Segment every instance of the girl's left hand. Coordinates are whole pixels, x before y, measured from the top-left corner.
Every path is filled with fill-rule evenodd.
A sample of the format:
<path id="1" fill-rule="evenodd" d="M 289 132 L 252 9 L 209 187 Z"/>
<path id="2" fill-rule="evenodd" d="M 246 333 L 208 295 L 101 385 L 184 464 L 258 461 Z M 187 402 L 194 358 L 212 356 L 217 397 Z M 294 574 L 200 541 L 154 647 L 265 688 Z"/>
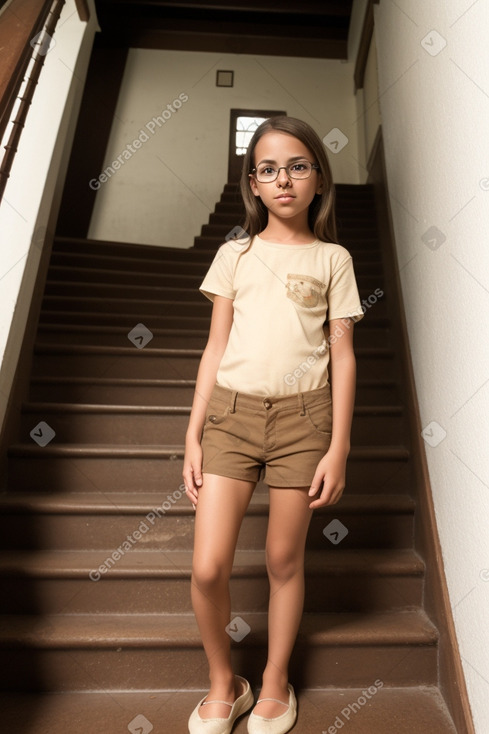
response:
<path id="1" fill-rule="evenodd" d="M 314 509 L 324 506 L 335 504 L 340 499 L 344 489 L 346 481 L 346 458 L 345 454 L 332 452 L 330 449 L 319 463 L 316 470 L 308 495 L 312 497 L 321 490 L 319 498 L 310 503 L 309 508 Z"/>

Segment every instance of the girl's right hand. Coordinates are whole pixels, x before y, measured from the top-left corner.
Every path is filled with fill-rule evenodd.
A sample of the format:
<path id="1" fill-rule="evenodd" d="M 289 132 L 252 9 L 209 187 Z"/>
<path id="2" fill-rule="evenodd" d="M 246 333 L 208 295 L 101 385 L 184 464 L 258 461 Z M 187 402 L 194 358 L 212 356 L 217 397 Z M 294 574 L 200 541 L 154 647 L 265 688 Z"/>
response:
<path id="1" fill-rule="evenodd" d="M 184 460 L 183 470 L 182 474 L 186 493 L 195 510 L 197 502 L 199 489 L 202 485 L 202 449 L 199 441 L 195 441 L 187 439 Z"/>

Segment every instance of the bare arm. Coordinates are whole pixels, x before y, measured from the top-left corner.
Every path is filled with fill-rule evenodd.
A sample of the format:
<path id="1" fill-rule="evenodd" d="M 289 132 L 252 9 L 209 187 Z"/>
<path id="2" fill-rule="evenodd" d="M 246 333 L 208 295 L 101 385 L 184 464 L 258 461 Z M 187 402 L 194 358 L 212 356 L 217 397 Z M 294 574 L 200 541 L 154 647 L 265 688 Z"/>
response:
<path id="1" fill-rule="evenodd" d="M 328 451 L 318 465 L 309 493 L 311 497 L 317 494 L 323 484 L 320 496 L 309 505 L 312 509 L 322 506 L 336 503 L 340 498 L 345 486 L 346 463 L 350 448 L 350 437 L 355 395 L 356 369 L 356 363 L 353 347 L 353 321 L 349 320 L 347 327 L 341 318 L 330 322 L 330 329 L 332 334 L 338 334 L 337 338 L 330 336 L 330 373 L 332 397 L 332 434 L 331 443 Z"/>
<path id="2" fill-rule="evenodd" d="M 208 341 L 202 356 L 197 376 L 195 392 L 188 426 L 186 434 L 183 477 L 189 499 L 195 505 L 197 501 L 198 489 L 202 483 L 201 471 L 202 455 L 200 444 L 207 406 L 216 380 L 218 368 L 226 347 L 233 319 L 233 300 L 220 296 L 214 296 L 212 315 Z"/>

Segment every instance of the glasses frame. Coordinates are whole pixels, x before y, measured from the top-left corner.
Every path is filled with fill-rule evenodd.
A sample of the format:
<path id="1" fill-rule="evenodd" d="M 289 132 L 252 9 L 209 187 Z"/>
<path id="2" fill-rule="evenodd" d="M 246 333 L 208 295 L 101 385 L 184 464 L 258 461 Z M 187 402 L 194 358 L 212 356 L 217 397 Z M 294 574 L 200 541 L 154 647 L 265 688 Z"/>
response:
<path id="1" fill-rule="evenodd" d="M 304 158 L 303 161 L 295 161 L 287 166 L 281 166 L 277 169 L 275 178 L 264 181 L 260 181 L 257 176 L 257 167 L 253 168 L 250 175 L 253 175 L 258 183 L 271 183 L 275 182 L 278 178 L 280 170 L 284 169 L 288 178 L 295 180 L 307 180 L 311 175 L 313 170 L 320 170 L 319 165 L 311 162 Z M 289 168 L 294 165 L 301 162 L 308 162 L 311 166 L 311 170 L 308 176 L 300 178 L 294 176 L 290 173 Z"/>

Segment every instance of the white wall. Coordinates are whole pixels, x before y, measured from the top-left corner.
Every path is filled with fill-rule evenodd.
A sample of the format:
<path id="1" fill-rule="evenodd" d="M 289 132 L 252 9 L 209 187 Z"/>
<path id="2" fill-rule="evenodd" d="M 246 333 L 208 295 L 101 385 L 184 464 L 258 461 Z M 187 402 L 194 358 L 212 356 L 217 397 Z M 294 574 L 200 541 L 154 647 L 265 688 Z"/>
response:
<path id="1" fill-rule="evenodd" d="M 356 108 L 352 80 L 353 64 L 332 60 L 308 59 L 136 49 L 132 49 L 129 54 L 103 169 L 125 151 L 142 129 L 148 134 L 145 126 L 165 109 L 168 117 L 130 157 L 99 187 L 89 233 L 90 238 L 124 241 L 186 248 L 193 246 L 193 239 L 208 220 L 227 180 L 229 128 L 229 109 L 234 108 L 281 109 L 310 123 L 323 138 L 334 127 L 339 128 L 350 141 L 339 153 L 329 155 L 336 182 L 359 183 Z M 217 68 L 235 71 L 234 88 L 216 88 L 215 81 Z M 183 92 L 189 99 L 173 114 L 166 108 Z"/>
<path id="2" fill-rule="evenodd" d="M 79 21 L 74 0 L 67 0 L 54 35 L 55 44 L 47 54 L 5 192 L 0 207 L 0 426 L 2 425 L 23 338 L 46 229 L 53 199 L 59 192 L 63 179 L 87 67 L 97 23 L 92 2 L 89 24 Z"/>
<path id="3" fill-rule="evenodd" d="M 348 49 L 347 53 L 349 61 L 355 62 L 357 56 L 360 43 L 364 20 L 369 2 L 369 0 L 353 0 L 348 37 Z"/>
<path id="4" fill-rule="evenodd" d="M 357 90 L 356 99 L 358 134 L 358 159 L 361 183 L 365 183 L 368 178 L 368 161 L 378 129 L 381 123 L 379 100 L 377 57 L 375 31 L 374 29 L 368 53 L 362 89 Z M 355 64 L 360 44 L 362 30 L 368 6 L 368 0 L 353 0 L 351 18 L 348 39 L 348 60 Z"/>
<path id="5" fill-rule="evenodd" d="M 487 62 L 488 3 L 453 0 L 431 0 L 428 4 L 400 0 L 396 3 L 382 1 L 375 11 L 382 115 L 388 178 L 405 308 L 423 428 L 428 427 L 426 450 L 451 604 L 477 732 L 483 734 L 489 732 L 489 439 L 489 256 L 486 236 L 489 230 L 489 66 Z"/>
<path id="6" fill-rule="evenodd" d="M 364 81 L 364 112 L 359 121 L 359 125 L 363 130 L 365 141 L 366 164 L 371 153 L 378 129 L 381 124 L 381 118 L 379 102 L 378 73 L 378 66 L 375 29 L 371 41 L 365 70 Z"/>

